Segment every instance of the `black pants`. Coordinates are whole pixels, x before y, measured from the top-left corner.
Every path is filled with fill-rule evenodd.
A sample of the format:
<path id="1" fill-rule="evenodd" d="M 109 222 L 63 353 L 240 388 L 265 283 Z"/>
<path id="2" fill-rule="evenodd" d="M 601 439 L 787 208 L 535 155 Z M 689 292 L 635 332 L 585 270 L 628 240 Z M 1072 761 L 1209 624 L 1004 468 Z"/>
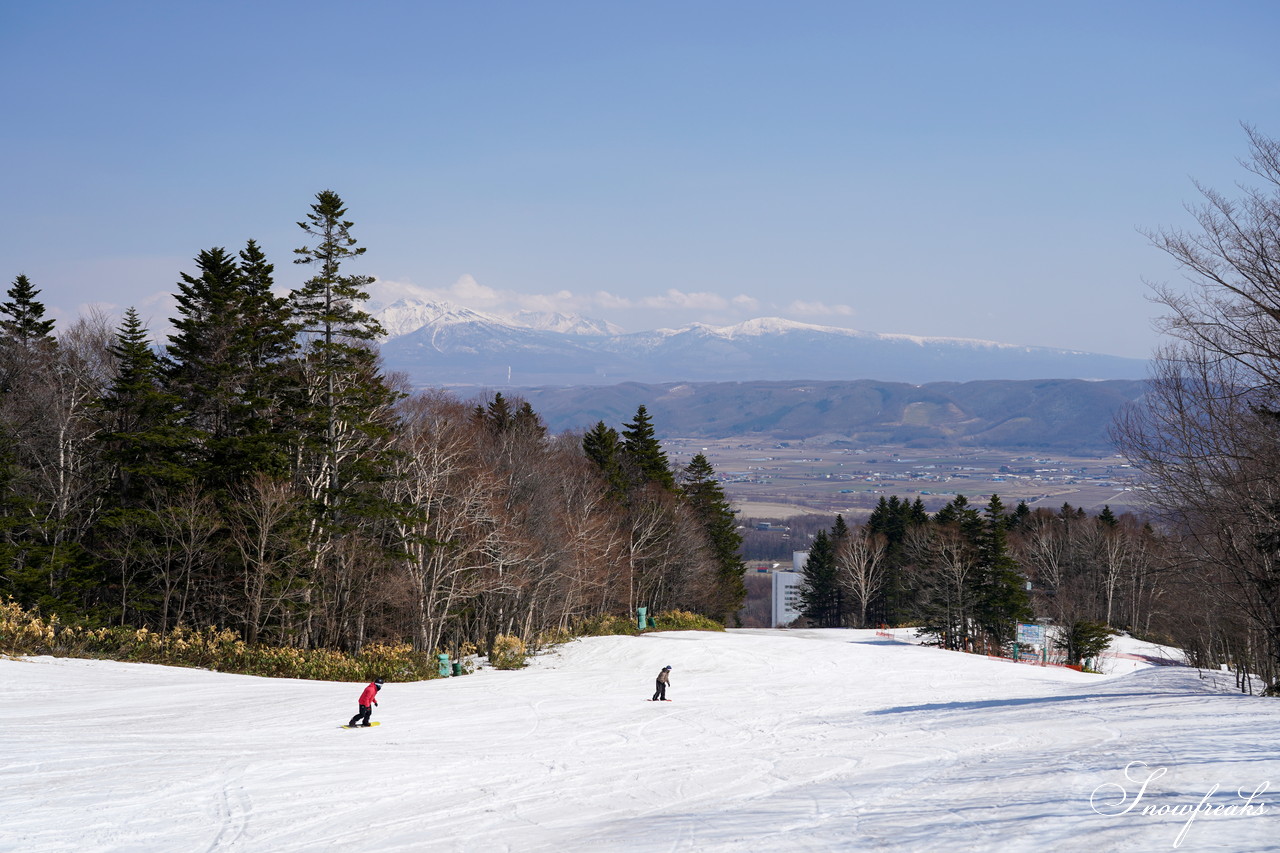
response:
<path id="1" fill-rule="evenodd" d="M 370 726 L 370 718 L 372 711 L 372 706 L 360 704 L 359 707 L 359 713 L 352 718 L 348 725 L 350 727 L 354 727 L 358 724 L 365 726 Z"/>
<path id="2" fill-rule="evenodd" d="M 665 700 L 666 683 L 659 679 L 656 682 L 656 691 L 651 701 L 656 701 Z"/>

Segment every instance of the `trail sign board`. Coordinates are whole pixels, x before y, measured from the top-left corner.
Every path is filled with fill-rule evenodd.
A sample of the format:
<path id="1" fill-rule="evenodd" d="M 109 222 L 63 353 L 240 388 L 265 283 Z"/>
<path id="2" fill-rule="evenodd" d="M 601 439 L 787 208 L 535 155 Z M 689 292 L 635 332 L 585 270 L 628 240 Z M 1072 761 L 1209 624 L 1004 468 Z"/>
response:
<path id="1" fill-rule="evenodd" d="M 1031 645 L 1043 645 L 1045 638 L 1045 629 L 1043 625 L 1027 623 L 1017 623 L 1017 635 L 1016 642 L 1020 645 L 1024 644 Z"/>

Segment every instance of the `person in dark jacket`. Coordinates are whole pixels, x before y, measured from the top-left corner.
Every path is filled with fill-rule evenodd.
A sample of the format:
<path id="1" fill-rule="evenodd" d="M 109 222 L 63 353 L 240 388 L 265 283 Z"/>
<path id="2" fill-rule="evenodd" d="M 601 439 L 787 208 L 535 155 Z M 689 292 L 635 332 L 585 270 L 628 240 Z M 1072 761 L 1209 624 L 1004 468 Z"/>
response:
<path id="1" fill-rule="evenodd" d="M 669 674 L 672 668 L 668 665 L 663 668 L 656 679 L 656 690 L 654 695 L 650 701 L 670 701 L 665 697 L 666 688 L 669 684 Z"/>
<path id="2" fill-rule="evenodd" d="M 377 677 L 363 690 L 358 701 L 359 711 L 349 722 L 348 727 L 371 727 L 370 717 L 372 712 L 372 707 L 378 705 L 376 697 L 384 682 L 382 677 Z"/>

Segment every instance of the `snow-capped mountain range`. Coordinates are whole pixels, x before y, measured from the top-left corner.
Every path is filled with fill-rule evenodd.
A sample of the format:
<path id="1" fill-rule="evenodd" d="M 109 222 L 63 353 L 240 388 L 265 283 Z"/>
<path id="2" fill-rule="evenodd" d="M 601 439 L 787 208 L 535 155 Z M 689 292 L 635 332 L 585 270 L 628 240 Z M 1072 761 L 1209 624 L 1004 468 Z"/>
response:
<path id="1" fill-rule="evenodd" d="M 610 384 L 623 382 L 726 381 L 813 379 L 872 379 L 915 383 L 988 379 L 1136 379 L 1145 376 L 1146 361 L 1084 352 L 968 339 L 873 333 L 764 317 L 725 327 L 696 323 L 680 328 L 628 333 L 605 321 L 551 312 L 524 312 L 508 317 L 480 312 L 446 302 L 407 297 L 371 309 L 388 333 L 381 347 L 387 368 L 406 373 L 415 385 L 516 386 Z"/>

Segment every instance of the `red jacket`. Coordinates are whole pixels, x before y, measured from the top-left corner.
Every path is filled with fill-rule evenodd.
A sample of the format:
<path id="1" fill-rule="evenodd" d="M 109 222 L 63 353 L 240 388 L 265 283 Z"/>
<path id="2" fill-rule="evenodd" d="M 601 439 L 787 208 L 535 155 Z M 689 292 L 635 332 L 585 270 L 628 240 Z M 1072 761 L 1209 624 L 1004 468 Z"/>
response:
<path id="1" fill-rule="evenodd" d="M 363 691 L 359 699 L 359 704 L 366 706 L 377 705 L 376 698 L 378 691 L 378 684 L 370 683 Z"/>

